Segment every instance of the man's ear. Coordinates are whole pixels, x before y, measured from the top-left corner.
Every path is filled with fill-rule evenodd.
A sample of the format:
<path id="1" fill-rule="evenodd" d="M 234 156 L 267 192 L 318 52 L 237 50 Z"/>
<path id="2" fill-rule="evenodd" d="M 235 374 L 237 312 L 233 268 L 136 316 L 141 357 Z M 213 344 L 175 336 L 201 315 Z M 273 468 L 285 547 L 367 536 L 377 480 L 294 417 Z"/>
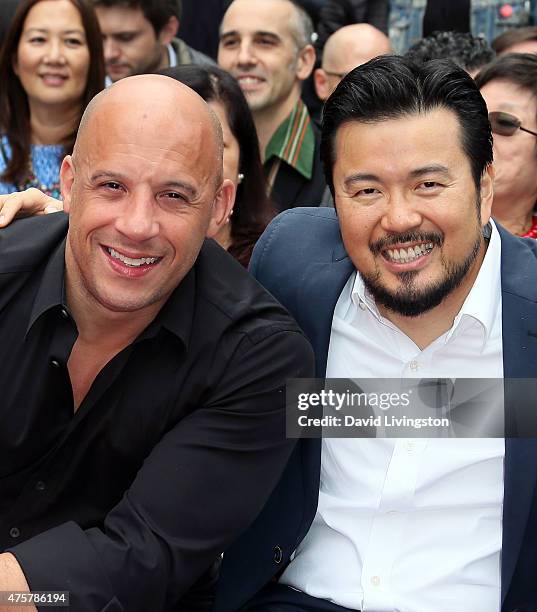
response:
<path id="1" fill-rule="evenodd" d="M 313 77 L 315 89 L 318 97 L 323 102 L 327 100 L 330 94 L 330 85 L 328 79 L 328 77 L 325 72 L 322 68 L 319 68 L 314 71 Z"/>
<path id="2" fill-rule="evenodd" d="M 62 162 L 60 170 L 60 182 L 63 205 L 64 212 L 69 213 L 71 207 L 72 191 L 74 179 L 74 167 L 72 157 L 71 155 L 67 155 Z"/>
<path id="3" fill-rule="evenodd" d="M 171 16 L 161 30 L 158 36 L 158 41 L 164 46 L 169 45 L 177 34 L 179 27 L 179 21 L 175 16 Z"/>
<path id="4" fill-rule="evenodd" d="M 494 181 L 495 171 L 493 164 L 489 164 L 483 173 L 481 180 L 480 190 L 481 208 L 480 206 L 481 214 L 481 224 L 484 226 L 489 220 L 491 216 L 494 192 L 493 185 Z"/>
<path id="5" fill-rule="evenodd" d="M 316 59 L 316 53 L 314 48 L 311 44 L 307 44 L 300 52 L 298 57 L 296 74 L 298 79 L 302 81 L 306 80 L 310 75 L 314 67 Z"/>
<path id="6" fill-rule="evenodd" d="M 208 228 L 205 236 L 210 238 L 215 236 L 229 220 L 232 213 L 235 200 L 236 191 L 234 183 L 228 179 L 224 179 L 222 185 L 216 195 L 212 206 L 211 215 Z"/>

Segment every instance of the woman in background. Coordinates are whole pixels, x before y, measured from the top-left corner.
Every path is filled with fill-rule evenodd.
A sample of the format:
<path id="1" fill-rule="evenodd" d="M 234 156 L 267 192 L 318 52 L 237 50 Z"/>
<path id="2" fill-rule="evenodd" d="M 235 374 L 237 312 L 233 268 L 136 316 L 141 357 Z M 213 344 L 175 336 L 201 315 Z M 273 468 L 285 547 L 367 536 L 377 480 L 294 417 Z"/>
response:
<path id="1" fill-rule="evenodd" d="M 94 11 L 88 0 L 21 0 L 6 36 L 0 58 L 0 193 L 9 193 L 35 186 L 49 195 L 59 197 L 59 170 L 63 156 L 71 152 L 82 113 L 92 97 L 102 89 L 104 84 L 104 65 L 101 34 Z"/>

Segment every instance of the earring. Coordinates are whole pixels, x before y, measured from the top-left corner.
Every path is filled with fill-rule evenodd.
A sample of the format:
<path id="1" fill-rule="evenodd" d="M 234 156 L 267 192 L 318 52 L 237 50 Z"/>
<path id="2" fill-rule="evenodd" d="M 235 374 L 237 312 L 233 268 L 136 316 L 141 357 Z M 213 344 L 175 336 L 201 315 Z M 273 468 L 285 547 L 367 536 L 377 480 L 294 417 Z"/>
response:
<path id="1" fill-rule="evenodd" d="M 243 173 L 239 173 L 238 176 L 238 184 L 241 184 L 245 177 Z"/>
<path id="2" fill-rule="evenodd" d="M 231 209 L 227 217 L 226 222 L 227 223 L 231 222 L 230 221 L 231 216 L 233 215 L 234 209 Z"/>

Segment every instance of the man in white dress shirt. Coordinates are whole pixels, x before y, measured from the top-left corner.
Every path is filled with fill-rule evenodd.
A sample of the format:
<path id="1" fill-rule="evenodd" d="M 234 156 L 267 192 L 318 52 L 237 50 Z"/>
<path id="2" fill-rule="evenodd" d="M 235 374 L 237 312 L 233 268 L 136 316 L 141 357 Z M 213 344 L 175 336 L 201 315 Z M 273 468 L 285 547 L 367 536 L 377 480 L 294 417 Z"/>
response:
<path id="1" fill-rule="evenodd" d="M 498 378 L 537 377 L 537 333 L 528 328 L 537 319 L 537 248 L 499 229 L 490 218 L 493 195 L 492 141 L 486 106 L 470 76 L 444 60 L 419 66 L 404 58 L 380 57 L 349 73 L 325 107 L 322 146 L 323 162 L 337 211 L 304 209 L 285 212 L 270 225 L 257 247 L 251 264 L 254 275 L 290 310 L 315 346 L 318 376 L 330 378 Z M 535 483 L 537 472 L 537 442 L 529 439 L 415 439 L 327 438 L 302 440 L 268 506 L 242 538 L 226 555 L 216 610 L 244 609 L 269 612 L 361 610 L 365 612 L 492 612 L 537 609 L 535 569 L 537 550 Z"/>

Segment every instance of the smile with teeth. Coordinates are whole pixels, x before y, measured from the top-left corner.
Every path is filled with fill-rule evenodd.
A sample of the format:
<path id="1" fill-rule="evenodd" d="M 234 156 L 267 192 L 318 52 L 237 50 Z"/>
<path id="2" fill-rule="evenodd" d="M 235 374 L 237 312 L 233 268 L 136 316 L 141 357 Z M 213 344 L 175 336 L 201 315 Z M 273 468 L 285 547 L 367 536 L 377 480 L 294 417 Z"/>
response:
<path id="1" fill-rule="evenodd" d="M 397 263 L 409 263 L 421 257 L 429 254 L 433 250 L 434 246 L 432 242 L 426 243 L 405 249 L 386 249 L 384 256 L 390 261 Z"/>
<path id="2" fill-rule="evenodd" d="M 107 247 L 108 253 L 115 259 L 119 260 L 127 266 L 132 267 L 138 267 L 144 265 L 152 265 L 158 262 L 161 258 L 158 257 L 132 258 L 125 256 L 113 249 L 114 248 Z"/>

